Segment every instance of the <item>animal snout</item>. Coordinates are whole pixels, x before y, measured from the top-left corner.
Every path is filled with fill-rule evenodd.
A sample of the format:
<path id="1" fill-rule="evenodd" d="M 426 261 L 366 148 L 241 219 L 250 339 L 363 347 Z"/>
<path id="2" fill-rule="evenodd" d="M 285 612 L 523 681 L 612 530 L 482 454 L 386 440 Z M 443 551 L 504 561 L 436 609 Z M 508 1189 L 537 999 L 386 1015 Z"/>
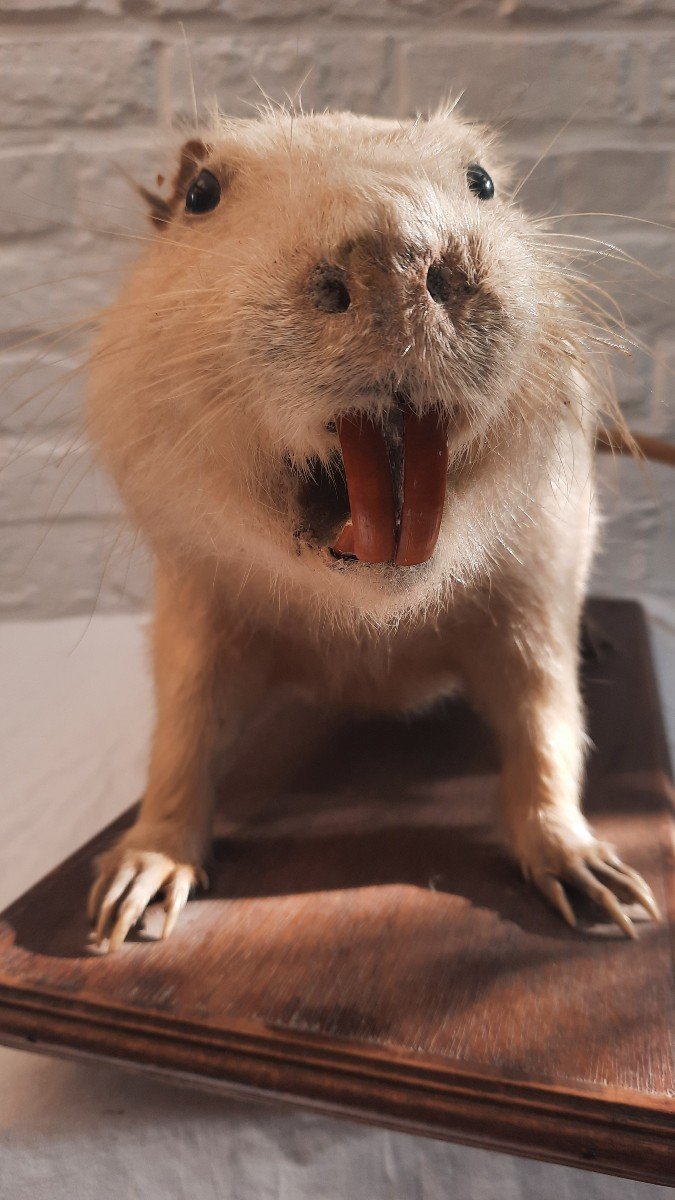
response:
<path id="1" fill-rule="evenodd" d="M 374 256 L 350 256 L 346 266 L 324 261 L 317 264 L 309 276 L 307 295 L 314 307 L 328 314 L 345 313 L 355 302 L 390 309 L 399 301 L 405 308 L 414 296 L 426 295 L 435 305 L 452 306 L 477 291 L 470 267 L 455 248 L 434 256 L 428 251 L 412 250 L 407 247 L 396 253 Z"/>

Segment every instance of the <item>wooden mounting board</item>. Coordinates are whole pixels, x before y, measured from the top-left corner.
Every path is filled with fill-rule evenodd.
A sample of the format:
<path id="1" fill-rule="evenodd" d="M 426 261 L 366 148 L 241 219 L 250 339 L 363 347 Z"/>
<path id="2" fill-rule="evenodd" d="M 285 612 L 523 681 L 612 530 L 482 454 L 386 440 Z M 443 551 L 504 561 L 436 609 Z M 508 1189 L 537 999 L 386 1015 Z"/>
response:
<path id="1" fill-rule="evenodd" d="M 523 883 L 490 830 L 497 775 L 487 733 L 458 702 L 412 723 L 375 720 L 310 731 L 308 717 L 277 723 L 277 739 L 286 748 L 267 783 L 252 786 L 259 740 L 229 784 L 231 797 L 249 791 L 246 826 L 217 842 L 210 894 L 192 902 L 169 942 L 154 942 L 162 911 L 155 905 L 143 929 L 117 954 L 104 958 L 88 948 L 84 906 L 93 857 L 122 825 L 111 826 L 13 904 L 0 921 L 0 1042 L 63 1055 L 82 1054 L 169 1074 L 190 1083 L 294 1102 L 388 1126 L 641 1179 L 675 1185 L 675 1115 L 672 1054 L 673 816 L 668 760 L 643 617 L 637 604 L 594 601 L 590 613 L 611 643 L 585 673 L 595 751 L 589 769 L 587 808 L 597 829 L 650 880 L 666 920 L 659 926 L 645 923 L 635 944 L 603 925 L 584 934 L 570 930 Z M 303 743 L 288 753 L 293 727 Z"/>

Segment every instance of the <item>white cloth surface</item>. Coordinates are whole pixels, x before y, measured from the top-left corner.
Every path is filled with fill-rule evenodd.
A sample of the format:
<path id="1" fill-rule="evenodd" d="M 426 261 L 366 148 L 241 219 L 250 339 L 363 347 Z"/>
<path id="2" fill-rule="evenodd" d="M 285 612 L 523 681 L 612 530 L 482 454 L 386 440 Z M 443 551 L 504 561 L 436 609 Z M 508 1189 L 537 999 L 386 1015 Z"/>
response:
<path id="1" fill-rule="evenodd" d="M 0 1048 L 0 1200 L 300 1200 L 493 1200 L 666 1200 L 672 1189 L 606 1177 L 305 1113 L 291 1108 L 225 1099 L 99 1063 L 69 1062 Z M 139 618 L 114 616 L 49 622 L 0 625 L 0 655 L 3 683 L 0 713 L 0 755 L 5 779 L 0 801 L 0 909 L 136 799 L 142 786 L 151 718 L 151 696 Z M 645 599 L 672 750 L 675 732 L 675 612 L 666 603 Z"/>

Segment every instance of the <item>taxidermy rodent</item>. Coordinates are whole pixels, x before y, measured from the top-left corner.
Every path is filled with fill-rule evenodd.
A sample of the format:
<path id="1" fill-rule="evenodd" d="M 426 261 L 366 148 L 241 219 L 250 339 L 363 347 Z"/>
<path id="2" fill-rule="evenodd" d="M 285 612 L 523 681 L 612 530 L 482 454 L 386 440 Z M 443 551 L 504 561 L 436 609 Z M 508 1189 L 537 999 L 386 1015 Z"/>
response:
<path id="1" fill-rule="evenodd" d="M 648 884 L 593 833 L 580 810 L 586 739 L 578 682 L 579 620 L 596 536 L 592 451 L 605 395 L 591 368 L 593 336 L 555 254 L 508 195 L 508 178 L 491 135 L 447 112 L 409 124 L 344 115 L 303 116 L 280 113 L 242 121 L 219 119 L 204 140 L 186 143 L 169 200 L 147 193 L 156 235 L 107 317 L 93 358 L 88 413 L 89 433 L 153 552 L 156 583 L 153 649 L 157 715 L 147 786 L 136 823 L 100 861 L 89 905 L 99 940 L 117 948 L 158 891 L 164 890 L 168 935 L 208 857 L 219 764 L 272 689 L 291 685 L 328 707 L 406 711 L 422 709 L 460 684 L 496 734 L 502 757 L 501 807 L 506 840 L 524 874 L 572 925 L 575 919 L 566 884 L 586 893 L 631 936 L 635 930 L 620 901 L 628 897 L 658 917 Z"/>

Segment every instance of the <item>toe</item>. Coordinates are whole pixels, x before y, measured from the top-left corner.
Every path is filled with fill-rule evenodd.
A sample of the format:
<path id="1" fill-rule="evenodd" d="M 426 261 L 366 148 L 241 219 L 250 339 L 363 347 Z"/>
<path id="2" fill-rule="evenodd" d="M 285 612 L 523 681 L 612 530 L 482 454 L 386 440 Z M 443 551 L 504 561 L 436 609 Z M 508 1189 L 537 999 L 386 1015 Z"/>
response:
<path id="1" fill-rule="evenodd" d="M 127 865 L 120 868 L 114 876 L 103 897 L 98 916 L 95 936 L 98 943 L 105 937 L 108 925 L 114 913 L 117 903 L 134 879 L 135 869 L 132 865 Z"/>
<path id="2" fill-rule="evenodd" d="M 93 925 L 96 919 L 102 897 L 106 888 L 110 881 L 110 871 L 103 869 L 99 869 L 97 877 L 91 887 L 87 899 L 87 915 L 89 920 Z"/>
<path id="3" fill-rule="evenodd" d="M 560 880 L 550 873 L 546 873 L 536 878 L 537 885 L 549 901 L 561 914 L 570 927 L 576 927 L 576 918 Z"/>
<path id="4" fill-rule="evenodd" d="M 138 921 L 157 892 L 164 884 L 167 874 L 167 868 L 164 862 L 148 867 L 140 872 L 126 897 L 120 905 L 108 945 L 109 952 L 115 951 L 123 943 L 134 924 Z"/>
<path id="5" fill-rule="evenodd" d="M 599 859 L 593 861 L 593 869 L 613 882 L 644 908 L 647 913 L 656 921 L 660 921 L 660 911 L 651 890 L 646 882 L 637 872 L 621 863 L 617 866 Z"/>
<path id="6" fill-rule="evenodd" d="M 633 924 L 628 916 L 623 910 L 620 903 L 614 893 L 597 879 L 585 864 L 580 862 L 569 869 L 569 878 L 579 889 L 587 894 L 597 905 L 605 910 L 628 937 L 635 939 L 637 935 Z"/>
<path id="7" fill-rule="evenodd" d="M 187 903 L 194 880 L 193 871 L 188 867 L 181 867 L 176 869 L 168 885 L 165 904 L 166 914 L 162 934 L 163 939 L 167 938 L 173 931 L 180 913 Z"/>

